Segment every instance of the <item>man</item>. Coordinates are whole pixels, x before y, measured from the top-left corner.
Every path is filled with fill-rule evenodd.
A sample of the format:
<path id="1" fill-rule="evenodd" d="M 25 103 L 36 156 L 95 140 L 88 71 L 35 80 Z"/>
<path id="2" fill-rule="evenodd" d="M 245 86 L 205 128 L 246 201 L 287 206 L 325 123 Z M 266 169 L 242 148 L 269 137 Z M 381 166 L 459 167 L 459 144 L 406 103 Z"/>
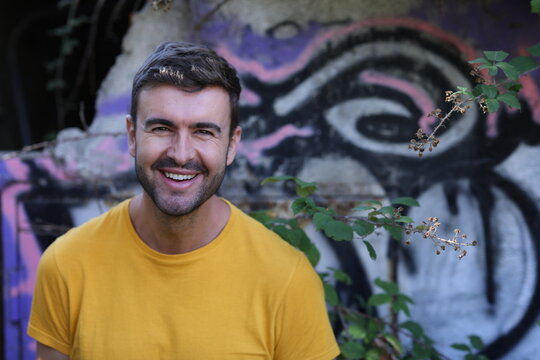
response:
<path id="1" fill-rule="evenodd" d="M 235 71 L 226 61 L 210 49 L 185 43 L 164 43 L 149 57 L 134 77 L 131 112 L 127 119 L 129 150 L 135 161 L 136 173 L 144 192 L 59 238 L 45 251 L 40 262 L 28 333 L 38 341 L 37 359 L 205 359 L 314 359 L 326 360 L 337 356 L 339 352 L 327 317 L 320 280 L 303 255 L 224 199 L 216 196 L 228 165 L 233 162 L 242 131 L 238 124 L 238 103 L 241 87 Z"/>

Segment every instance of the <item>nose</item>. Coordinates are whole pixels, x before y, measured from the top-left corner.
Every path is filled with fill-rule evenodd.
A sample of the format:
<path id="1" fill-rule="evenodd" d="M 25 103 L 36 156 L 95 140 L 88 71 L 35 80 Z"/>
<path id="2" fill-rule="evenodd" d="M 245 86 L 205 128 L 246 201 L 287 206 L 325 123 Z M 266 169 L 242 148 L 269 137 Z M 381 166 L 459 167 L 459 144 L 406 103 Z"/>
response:
<path id="1" fill-rule="evenodd" d="M 179 166 L 183 166 L 193 159 L 195 155 L 195 151 L 193 142 L 191 138 L 186 134 L 180 134 L 180 132 L 175 135 L 176 136 L 171 137 L 171 141 L 167 149 L 167 156 L 175 160 L 175 161 Z"/>

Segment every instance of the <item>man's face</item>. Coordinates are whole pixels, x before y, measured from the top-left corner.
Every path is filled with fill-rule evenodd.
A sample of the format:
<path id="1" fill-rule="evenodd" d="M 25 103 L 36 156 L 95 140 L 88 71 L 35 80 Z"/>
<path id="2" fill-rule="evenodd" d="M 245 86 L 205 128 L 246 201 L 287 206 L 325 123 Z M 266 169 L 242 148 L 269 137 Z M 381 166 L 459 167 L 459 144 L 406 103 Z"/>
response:
<path id="1" fill-rule="evenodd" d="M 160 211 L 171 216 L 178 216 L 191 213 L 217 192 L 224 177 L 226 167 L 233 162 L 236 152 L 236 148 L 241 135 L 241 129 L 237 127 L 230 138 L 230 106 L 228 93 L 220 87 L 207 87 L 200 91 L 189 93 L 169 85 L 158 86 L 142 90 L 139 94 L 136 125 L 128 116 L 127 125 L 130 154 L 135 157 L 136 174 L 145 192 L 144 196 L 149 197 Z"/>

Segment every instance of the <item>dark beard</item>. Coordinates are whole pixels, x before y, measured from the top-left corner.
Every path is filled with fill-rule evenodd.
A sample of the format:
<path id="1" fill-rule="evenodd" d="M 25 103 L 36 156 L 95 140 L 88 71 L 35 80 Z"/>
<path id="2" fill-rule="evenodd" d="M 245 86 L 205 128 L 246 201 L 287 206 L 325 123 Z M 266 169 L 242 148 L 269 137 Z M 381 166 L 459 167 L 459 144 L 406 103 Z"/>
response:
<path id="1" fill-rule="evenodd" d="M 170 198 L 166 199 L 162 198 L 158 193 L 158 188 L 152 184 L 145 174 L 144 171 L 135 158 L 135 167 L 136 175 L 141 185 L 156 206 L 162 213 L 171 217 L 175 217 L 184 216 L 190 214 L 196 210 L 218 191 L 225 176 L 225 168 L 220 172 L 210 178 L 208 183 L 204 184 L 195 195 L 192 201 L 188 203 L 176 204 L 172 203 L 174 197 L 181 197 L 181 194 L 172 194 Z M 156 161 L 150 168 L 154 170 L 159 167 L 173 167 L 200 172 L 199 176 L 208 176 L 208 170 L 201 164 L 195 161 L 191 161 L 180 167 L 176 163 L 172 158 L 163 158 Z M 171 199 L 171 203 L 166 201 Z"/>

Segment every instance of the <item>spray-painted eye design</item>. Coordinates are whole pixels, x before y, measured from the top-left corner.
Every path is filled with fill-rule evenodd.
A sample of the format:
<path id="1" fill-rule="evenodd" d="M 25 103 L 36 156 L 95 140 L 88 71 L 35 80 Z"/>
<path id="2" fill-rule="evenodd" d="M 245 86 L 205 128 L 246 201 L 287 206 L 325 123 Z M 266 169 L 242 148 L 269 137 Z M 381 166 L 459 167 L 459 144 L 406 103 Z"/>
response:
<path id="1" fill-rule="evenodd" d="M 428 132 L 437 124 L 436 119 L 427 115 L 436 108 L 448 108 L 449 104 L 445 103 L 441 96 L 446 89 L 454 89 L 458 86 L 471 86 L 470 80 L 453 63 L 410 42 L 378 42 L 356 46 L 349 53 L 336 61 L 337 80 L 349 85 L 343 100 L 335 103 L 324 114 L 325 120 L 343 139 L 359 148 L 381 153 L 411 156 L 417 155 L 408 150 L 406 145 L 418 128 Z M 441 143 L 438 154 L 455 145 L 464 135 L 470 132 L 478 116 L 477 109 L 471 108 L 468 112 L 452 121 L 449 126 L 439 132 Z"/>

